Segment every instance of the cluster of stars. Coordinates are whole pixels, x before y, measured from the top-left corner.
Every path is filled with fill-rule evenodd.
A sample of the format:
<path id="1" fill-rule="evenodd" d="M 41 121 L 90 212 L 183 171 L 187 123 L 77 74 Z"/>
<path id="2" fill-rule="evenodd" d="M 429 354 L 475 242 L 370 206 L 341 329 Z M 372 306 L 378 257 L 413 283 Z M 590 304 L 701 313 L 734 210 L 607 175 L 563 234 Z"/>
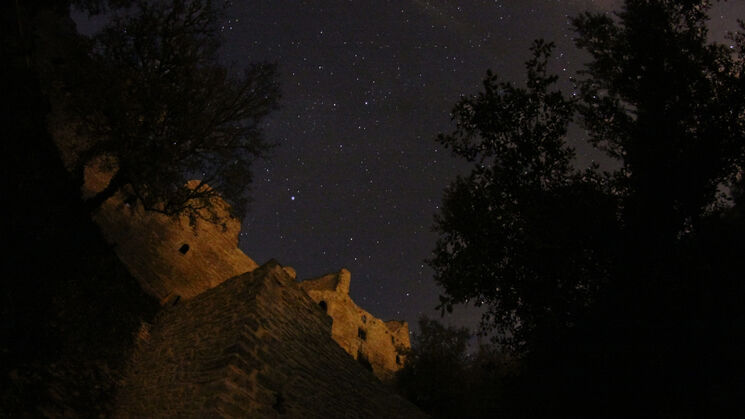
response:
<path id="1" fill-rule="evenodd" d="M 252 61 L 278 62 L 283 92 L 282 109 L 271 116 L 264 130 L 280 144 L 269 161 L 256 164 L 252 209 L 244 223 L 240 247 L 260 263 L 273 257 L 295 268 L 300 278 L 314 277 L 345 267 L 352 272 L 351 296 L 379 318 L 402 317 L 413 324 L 422 312 L 434 316 L 439 290 L 432 280 L 432 271 L 423 261 L 430 256 L 436 236 L 430 229 L 434 214 L 438 211 L 444 187 L 469 166 L 452 158 L 434 140 L 438 133 L 452 131 L 449 111 L 461 95 L 477 93 L 486 70 L 491 67 L 504 80 L 524 81 L 524 65 L 532 39 L 541 38 L 557 42 L 552 69 L 563 77 L 564 87 L 582 59 L 572 46 L 569 19 L 589 5 L 606 12 L 618 3 L 610 1 L 563 0 L 514 2 L 482 0 L 457 4 L 443 0 L 382 1 L 326 2 L 319 0 L 283 3 L 280 8 L 274 1 L 264 0 L 253 2 L 234 2 L 223 28 L 227 42 L 223 55 L 240 66 Z M 470 311 L 458 311 L 459 321 L 473 325 L 479 316 Z"/>

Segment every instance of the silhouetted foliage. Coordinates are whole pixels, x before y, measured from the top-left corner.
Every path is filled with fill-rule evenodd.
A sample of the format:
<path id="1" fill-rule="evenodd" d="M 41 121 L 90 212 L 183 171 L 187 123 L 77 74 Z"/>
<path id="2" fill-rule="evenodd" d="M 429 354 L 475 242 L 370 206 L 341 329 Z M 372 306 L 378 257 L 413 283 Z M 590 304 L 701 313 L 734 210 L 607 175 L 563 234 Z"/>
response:
<path id="1" fill-rule="evenodd" d="M 439 322 L 423 317 L 419 319 L 419 332 L 413 335 L 412 349 L 407 355 L 405 367 L 397 373 L 397 385 L 405 396 L 424 411 L 437 417 L 456 417 L 465 388 L 466 352 L 470 334 L 467 329 L 462 328 L 458 329 L 444 326 Z"/>
<path id="2" fill-rule="evenodd" d="M 484 82 L 484 92 L 474 97 L 463 97 L 453 112 L 457 127 L 455 133 L 440 136 L 437 140 L 476 165 L 468 177 L 459 177 L 446 191 L 442 212 L 436 219 L 436 229 L 440 234 L 434 257 L 430 262 L 447 294 L 442 300 L 443 308 L 472 300 L 478 305 L 486 304 L 488 308 L 483 327 L 497 326 L 504 342 L 519 350 L 538 326 L 570 325 L 592 300 L 601 282 L 606 279 L 611 256 L 607 245 L 618 230 L 615 214 L 616 200 L 609 192 L 609 180 L 591 170 L 579 171 L 572 167 L 573 150 L 566 145 L 564 138 L 574 110 L 573 104 L 558 91 L 551 89 L 557 78 L 547 74 L 546 65 L 552 46 L 539 41 L 532 47 L 533 57 L 527 64 L 528 74 L 527 88 L 521 88 L 499 80 L 489 72 Z"/>
<path id="3" fill-rule="evenodd" d="M 94 36 L 86 64 L 67 71 L 71 75 L 62 89 L 80 135 L 88 141 L 77 153 L 76 167 L 78 178 L 83 180 L 83 169 L 95 159 L 104 157 L 105 167 L 114 173 L 107 188 L 88 201 L 92 210 L 120 189 L 147 209 L 170 215 L 183 214 L 218 222 L 218 214 L 212 209 L 212 198 L 219 195 L 230 203 L 236 215 L 244 215 L 248 199 L 252 160 L 265 155 L 270 147 L 262 131 L 262 119 L 276 107 L 279 93 L 273 64 L 253 64 L 238 76 L 219 63 L 216 55 L 220 45 L 219 12 L 210 0 L 138 1 L 124 11 L 111 14 L 110 23 Z M 199 179 L 196 185 L 186 186 L 189 179 Z"/>
<path id="4" fill-rule="evenodd" d="M 434 224 L 440 236 L 430 263 L 446 294 L 440 298 L 443 312 L 455 304 L 472 301 L 487 308 L 481 328 L 497 328 L 496 336 L 524 360 L 513 403 L 536 401 L 520 411 L 522 416 L 589 417 L 634 415 L 644 411 L 646 416 L 693 417 L 721 415 L 745 394 L 745 385 L 734 372 L 737 353 L 745 349 L 742 333 L 745 309 L 733 301 L 745 301 L 745 266 L 734 250 L 743 247 L 742 175 L 745 164 L 745 124 L 744 35 L 732 35 L 732 47 L 709 42 L 706 25 L 709 1 L 628 0 L 617 16 L 586 13 L 574 19 L 578 47 L 587 51 L 591 59 L 575 80 L 578 98 L 570 100 L 551 88 L 556 78 L 545 71 L 551 45 L 537 41 L 527 65 L 527 85 L 523 89 L 487 73 L 483 93 L 461 99 L 453 111 L 456 131 L 437 140 L 475 165 L 469 176 L 456 179 L 446 191 L 442 209 Z M 618 162 L 618 169 L 608 174 L 593 166 L 583 170 L 572 167 L 572 151 L 566 144 L 567 126 L 575 116 L 586 131 L 589 142 Z"/>
<path id="5" fill-rule="evenodd" d="M 491 346 L 481 345 L 475 354 L 469 354 L 469 341 L 472 335 L 467 328 L 447 327 L 435 320 L 422 317 L 418 321 L 420 331 L 413 336 L 412 348 L 406 355 L 406 361 L 403 368 L 397 373 L 396 384 L 400 392 L 424 411 L 436 418 L 496 417 L 502 410 L 504 389 L 509 374 L 513 373 L 516 366 L 513 362 Z"/>
<path id="6" fill-rule="evenodd" d="M 660 244 L 669 245 L 682 235 L 695 233 L 701 218 L 718 202 L 717 186 L 730 182 L 743 166 L 742 121 L 745 110 L 741 73 L 742 59 L 726 45 L 707 43 L 707 1 L 629 1 L 620 15 L 621 24 L 615 23 L 609 16 L 585 14 L 573 20 L 578 34 L 577 45 L 591 54 L 592 60 L 580 75 L 579 84 L 582 95 L 579 108 L 591 142 L 609 155 L 620 160 L 623 166 L 615 175 L 614 185 L 623 199 L 623 217 L 626 229 L 637 231 L 652 248 Z"/>

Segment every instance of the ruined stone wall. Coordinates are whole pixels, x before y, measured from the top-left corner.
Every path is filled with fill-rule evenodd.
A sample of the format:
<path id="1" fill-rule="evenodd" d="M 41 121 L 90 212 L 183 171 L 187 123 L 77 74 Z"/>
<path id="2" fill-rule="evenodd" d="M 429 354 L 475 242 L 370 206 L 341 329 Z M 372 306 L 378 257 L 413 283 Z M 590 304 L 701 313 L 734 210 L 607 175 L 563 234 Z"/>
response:
<path id="1" fill-rule="evenodd" d="M 137 278 L 144 290 L 162 301 L 175 298 L 191 298 L 219 284 L 226 279 L 255 269 L 258 265 L 237 247 L 242 222 L 230 216 L 228 204 L 220 198 L 213 198 L 213 207 L 224 220 L 224 226 L 199 220 L 195 226 L 190 225 L 188 217 L 173 218 L 159 213 L 145 210 L 142 206 L 125 203 L 123 194 L 119 193 L 107 200 L 94 215 L 94 220 L 99 226 L 107 241 L 114 245 L 114 250 L 133 276 Z M 81 193 L 84 197 L 93 195 L 106 187 L 115 171 L 115 164 L 103 157 L 95 160 L 85 168 L 85 180 Z M 66 164 L 70 165 L 76 153 L 85 148 L 84 141 L 64 127 L 54 126 L 55 140 Z"/>
<path id="2" fill-rule="evenodd" d="M 377 379 L 386 380 L 404 363 L 397 348 L 409 348 L 408 325 L 404 322 L 383 322 L 357 306 L 349 297 L 349 272 L 318 281 L 308 281 L 300 288 L 294 281 L 294 270 L 273 265 L 257 273 L 257 264 L 237 247 L 241 221 L 229 217 L 228 203 L 218 198 L 215 204 L 226 220 L 224 226 L 201 221 L 193 227 L 185 216 L 174 219 L 125 202 L 121 193 L 104 202 L 94 218 L 120 259 L 146 292 L 158 298 L 165 307 L 150 331 L 144 328 L 118 399 L 118 416 L 123 417 L 185 416 L 190 417 L 350 417 L 370 418 L 421 417 L 421 411 L 394 394 Z M 116 165 L 100 159 L 86 168 L 82 195 L 90 196 L 106 187 Z M 88 146 L 71 127 L 53 126 L 56 141 L 69 170 L 76 155 Z M 319 307 L 323 300 L 328 315 Z"/>
<path id="3" fill-rule="evenodd" d="M 200 220 L 195 227 L 190 226 L 187 216 L 174 219 L 158 213 L 146 211 L 140 206 L 129 206 L 122 201 L 121 195 L 116 195 L 104 203 L 94 218 L 107 239 L 115 245 L 115 251 L 133 275 L 140 280 L 145 290 L 162 300 L 175 295 L 186 299 L 191 298 L 229 278 L 255 269 L 258 265 L 238 248 L 238 238 L 240 231 L 240 221 L 227 216 L 227 203 L 218 202 L 218 206 L 226 215 L 225 227 Z"/>
<path id="4" fill-rule="evenodd" d="M 123 201 L 121 193 L 106 201 L 94 217 L 107 239 L 115 245 L 115 250 L 122 261 L 147 292 L 165 302 L 177 298 L 190 299 L 232 277 L 255 269 L 258 265 L 238 248 L 239 221 L 229 216 L 227 203 L 218 198 L 213 205 L 226 219 L 224 226 L 201 221 L 192 227 L 186 217 L 175 219 L 153 212 L 146 211 L 140 206 L 130 206 Z M 349 297 L 350 273 L 345 268 L 338 273 L 302 282 L 301 287 L 317 302 L 323 302 L 328 314 L 334 319 L 331 336 L 351 356 L 370 369 L 380 380 L 387 381 L 403 366 L 404 359 L 401 350 L 410 349 L 408 323 L 395 321 L 383 322 L 358 306 Z M 86 181 L 83 193 L 90 194 L 105 188 L 112 174 L 106 170 L 106 165 L 100 163 L 86 169 Z M 294 269 L 286 267 L 290 276 L 295 277 Z"/>
<path id="5" fill-rule="evenodd" d="M 290 275 L 274 261 L 258 269 L 227 281 L 187 301 L 182 301 L 162 312 L 140 342 L 123 382 L 117 403 L 116 417 L 207 417 L 378 418 L 418 418 L 424 415 L 413 406 L 392 392 L 357 362 L 348 356 L 330 337 L 330 318 L 299 288 Z"/>
<path id="6" fill-rule="evenodd" d="M 336 273 L 329 274 L 319 278 L 302 281 L 299 286 L 306 291 L 310 297 L 321 306 L 333 320 L 331 333 L 334 340 L 348 353 L 364 365 L 368 366 L 378 378 L 384 381 L 391 379 L 396 371 L 403 367 L 404 359 L 401 350 L 410 348 L 410 344 L 408 324 L 403 321 L 392 321 L 384 322 L 358 306 L 349 296 L 351 276 L 349 270 L 343 269 Z"/>

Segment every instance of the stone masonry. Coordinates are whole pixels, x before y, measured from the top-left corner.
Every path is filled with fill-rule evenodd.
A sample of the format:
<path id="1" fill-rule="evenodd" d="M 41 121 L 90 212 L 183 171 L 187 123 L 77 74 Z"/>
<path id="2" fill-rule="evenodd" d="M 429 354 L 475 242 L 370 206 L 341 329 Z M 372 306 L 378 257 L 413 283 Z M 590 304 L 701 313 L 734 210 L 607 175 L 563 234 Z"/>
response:
<path id="1" fill-rule="evenodd" d="M 216 206 L 224 213 L 225 225 L 218 225 L 199 220 L 196 226 L 190 226 L 188 218 L 184 216 L 174 219 L 159 213 L 146 211 L 140 206 L 130 206 L 122 201 L 122 195 L 118 194 L 106 201 L 94 218 L 107 239 L 114 244 L 117 255 L 139 281 L 145 290 L 161 300 L 178 297 L 188 299 L 216 286 L 226 279 L 255 269 L 258 265 L 238 248 L 238 238 L 241 226 L 240 221 L 228 215 L 227 203 L 217 198 Z"/>
<path id="2" fill-rule="evenodd" d="M 140 205 L 125 203 L 124 194 L 118 193 L 104 202 L 94 216 L 94 221 L 98 224 L 107 240 L 114 245 L 114 250 L 133 276 L 137 278 L 144 290 L 162 301 L 180 298 L 191 298 L 229 278 L 255 269 L 258 265 L 238 248 L 238 240 L 242 222 L 230 215 L 229 204 L 217 196 L 211 203 L 219 216 L 224 220 L 223 226 L 200 220 L 192 226 L 187 216 L 173 218 L 157 212 L 147 211 Z M 85 181 L 81 193 L 85 196 L 93 195 L 106 187 L 113 174 L 112 163 L 107 163 L 106 158 L 99 158 L 85 168 Z M 61 153 L 65 156 L 65 147 L 60 145 Z"/>
<path id="3" fill-rule="evenodd" d="M 423 416 L 415 407 L 391 392 L 380 380 L 388 380 L 404 361 L 398 350 L 410 348 L 407 322 L 383 322 L 356 305 L 348 295 L 350 275 L 346 270 L 297 285 L 293 269 L 270 262 L 261 268 L 237 247 L 241 221 L 230 217 L 228 204 L 218 197 L 214 203 L 225 222 L 223 226 L 201 221 L 192 226 L 186 217 L 174 218 L 144 210 L 141 206 L 126 202 L 121 192 L 104 203 L 93 217 L 119 257 L 146 292 L 160 299 L 163 309 L 152 326 L 143 328 L 118 397 L 117 417 L 191 417 L 414 418 Z M 58 148 L 69 169 L 79 152 L 89 146 L 72 127 L 60 125 L 61 120 L 52 123 Z M 86 168 L 82 196 L 90 196 L 106 187 L 117 165 L 103 157 Z"/>
<path id="4" fill-rule="evenodd" d="M 181 301 L 160 313 L 148 333 L 143 333 L 124 378 L 116 405 L 116 417 L 196 417 L 329 418 L 416 418 L 424 416 L 418 409 L 391 391 L 330 338 L 331 320 L 317 303 L 310 298 L 278 263 L 272 261 L 253 271 L 233 278 L 187 301 Z"/>
<path id="5" fill-rule="evenodd" d="M 409 330 L 407 322 L 395 321 L 382 321 L 358 306 L 349 296 L 351 275 L 348 270 L 342 269 L 337 273 L 328 274 L 319 278 L 302 281 L 299 286 L 333 319 L 331 331 L 332 338 L 346 351 L 361 363 L 369 367 L 377 377 L 384 381 L 391 379 L 396 371 L 402 368 L 404 360 L 402 350 L 410 348 Z"/>
<path id="6" fill-rule="evenodd" d="M 161 214 L 146 211 L 140 206 L 127 206 L 119 193 L 105 202 L 95 217 L 106 238 L 114 244 L 116 252 L 130 271 L 141 283 L 144 289 L 164 302 L 179 298 L 190 299 L 230 278 L 255 269 L 258 265 L 238 248 L 238 238 L 241 226 L 239 221 L 229 216 L 228 204 L 218 198 L 214 203 L 225 219 L 225 227 L 201 221 L 191 227 L 186 216 L 175 220 Z M 408 323 L 396 321 L 384 322 L 358 306 L 349 296 L 350 272 L 344 268 L 340 272 L 301 282 L 301 286 L 319 305 L 322 301 L 333 320 L 331 337 L 355 359 L 368 366 L 379 379 L 387 382 L 403 365 L 404 359 L 401 350 L 410 348 Z M 88 170 L 86 185 L 89 191 L 103 189 L 110 176 L 101 170 Z M 296 274 L 292 268 L 284 267 L 294 279 Z"/>

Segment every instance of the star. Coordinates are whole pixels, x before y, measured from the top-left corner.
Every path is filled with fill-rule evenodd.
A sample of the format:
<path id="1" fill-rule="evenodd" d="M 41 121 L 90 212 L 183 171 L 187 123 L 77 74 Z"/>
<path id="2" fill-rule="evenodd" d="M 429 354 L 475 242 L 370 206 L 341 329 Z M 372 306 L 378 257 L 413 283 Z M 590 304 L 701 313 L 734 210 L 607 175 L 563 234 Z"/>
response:
<path id="1" fill-rule="evenodd" d="M 441 291 L 432 280 L 433 270 L 423 263 L 434 247 L 436 235 L 428 229 L 439 208 L 445 186 L 468 167 L 440 148 L 434 140 L 439 132 L 450 132 L 453 128 L 449 113 L 461 95 L 475 95 L 488 68 L 505 80 L 522 81 L 530 42 L 539 36 L 557 43 L 552 67 L 570 93 L 572 86 L 568 79 L 585 59 L 573 45 L 568 19 L 587 9 L 604 12 L 618 8 L 617 0 L 505 1 L 450 2 L 443 0 L 392 2 L 367 1 L 335 2 L 333 8 L 319 0 L 285 2 L 281 8 L 271 1 L 232 2 L 225 28 L 224 61 L 235 61 L 236 69 L 253 61 L 277 62 L 283 94 L 280 110 L 270 115 L 267 125 L 260 128 L 278 143 L 269 160 L 254 163 L 258 181 L 252 184 L 251 224 L 244 223 L 241 245 L 246 254 L 257 260 L 276 259 L 297 269 L 301 279 L 321 275 L 346 267 L 352 272 L 352 297 L 379 318 L 402 317 L 414 326 L 420 313 L 440 317 L 433 308 Z M 734 16 L 745 16 L 745 2 L 719 2 L 715 14 L 716 36 L 735 27 Z M 454 321 L 474 327 L 481 314 L 475 310 L 457 310 Z M 598 158 L 593 149 L 577 149 L 579 158 L 588 162 Z"/>

